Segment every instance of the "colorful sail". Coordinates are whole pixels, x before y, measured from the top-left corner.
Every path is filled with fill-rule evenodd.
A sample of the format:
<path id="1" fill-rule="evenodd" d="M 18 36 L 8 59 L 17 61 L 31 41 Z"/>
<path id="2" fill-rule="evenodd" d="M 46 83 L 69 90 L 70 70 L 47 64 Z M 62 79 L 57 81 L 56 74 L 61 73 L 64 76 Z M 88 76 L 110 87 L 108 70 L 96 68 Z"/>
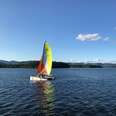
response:
<path id="1" fill-rule="evenodd" d="M 43 49 L 43 52 L 42 57 L 39 64 L 37 68 L 38 73 L 43 74 L 50 75 L 52 67 L 52 51 L 48 44 L 49 43 L 45 41 Z"/>

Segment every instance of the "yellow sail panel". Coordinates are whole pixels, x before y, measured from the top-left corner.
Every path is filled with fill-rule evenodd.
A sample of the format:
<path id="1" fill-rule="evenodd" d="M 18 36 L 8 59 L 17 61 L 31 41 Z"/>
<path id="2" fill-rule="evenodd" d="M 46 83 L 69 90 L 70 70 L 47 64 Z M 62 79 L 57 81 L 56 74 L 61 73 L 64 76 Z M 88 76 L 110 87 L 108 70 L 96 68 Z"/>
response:
<path id="1" fill-rule="evenodd" d="M 50 75 L 52 67 L 52 51 L 49 45 L 48 46 L 48 42 L 45 42 L 44 48 L 45 46 L 46 59 L 47 59 L 46 62 L 45 67 L 48 75 Z"/>

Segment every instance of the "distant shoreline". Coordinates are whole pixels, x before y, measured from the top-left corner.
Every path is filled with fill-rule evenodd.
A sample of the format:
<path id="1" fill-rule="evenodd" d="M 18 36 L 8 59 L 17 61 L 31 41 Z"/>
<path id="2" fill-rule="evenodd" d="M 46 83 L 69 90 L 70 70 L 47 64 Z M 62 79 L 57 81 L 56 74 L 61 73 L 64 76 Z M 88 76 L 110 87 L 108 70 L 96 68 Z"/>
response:
<path id="1" fill-rule="evenodd" d="M 116 64 L 110 63 L 72 63 L 68 62 L 70 63 L 63 62 L 59 62 L 53 61 L 53 66 L 51 67 L 56 68 L 116 68 Z M 21 62 L 17 61 L 5 61 L 1 60 L 0 63 L 0 68 L 36 68 L 39 63 L 38 61 L 19 61 Z"/>

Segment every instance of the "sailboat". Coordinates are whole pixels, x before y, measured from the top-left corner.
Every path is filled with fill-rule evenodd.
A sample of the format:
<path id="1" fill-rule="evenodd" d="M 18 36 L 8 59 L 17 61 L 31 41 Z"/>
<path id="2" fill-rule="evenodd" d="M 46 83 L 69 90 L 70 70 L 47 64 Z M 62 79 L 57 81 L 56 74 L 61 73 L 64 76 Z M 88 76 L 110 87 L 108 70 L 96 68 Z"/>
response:
<path id="1" fill-rule="evenodd" d="M 44 43 L 43 49 L 43 53 L 40 61 L 36 69 L 37 71 L 37 76 L 30 76 L 30 80 L 36 80 L 34 81 L 38 80 L 36 81 L 42 81 L 51 80 L 55 78 L 49 74 L 51 74 L 52 66 L 52 52 L 51 48 L 46 40 Z"/>

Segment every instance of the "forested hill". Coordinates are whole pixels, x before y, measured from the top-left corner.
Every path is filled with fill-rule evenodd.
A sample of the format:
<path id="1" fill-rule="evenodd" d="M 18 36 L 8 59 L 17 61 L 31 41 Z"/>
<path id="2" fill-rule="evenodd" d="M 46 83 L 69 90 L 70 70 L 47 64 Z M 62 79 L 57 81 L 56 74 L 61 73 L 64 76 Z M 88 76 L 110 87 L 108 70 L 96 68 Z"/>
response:
<path id="1" fill-rule="evenodd" d="M 116 64 L 108 63 L 73 63 L 59 62 L 54 61 L 53 64 L 54 65 L 51 67 L 55 68 L 97 68 L 112 67 L 116 67 Z M 38 61 L 19 61 L 21 62 L 17 61 L 6 61 L 0 60 L 0 68 L 36 68 L 39 63 Z"/>

